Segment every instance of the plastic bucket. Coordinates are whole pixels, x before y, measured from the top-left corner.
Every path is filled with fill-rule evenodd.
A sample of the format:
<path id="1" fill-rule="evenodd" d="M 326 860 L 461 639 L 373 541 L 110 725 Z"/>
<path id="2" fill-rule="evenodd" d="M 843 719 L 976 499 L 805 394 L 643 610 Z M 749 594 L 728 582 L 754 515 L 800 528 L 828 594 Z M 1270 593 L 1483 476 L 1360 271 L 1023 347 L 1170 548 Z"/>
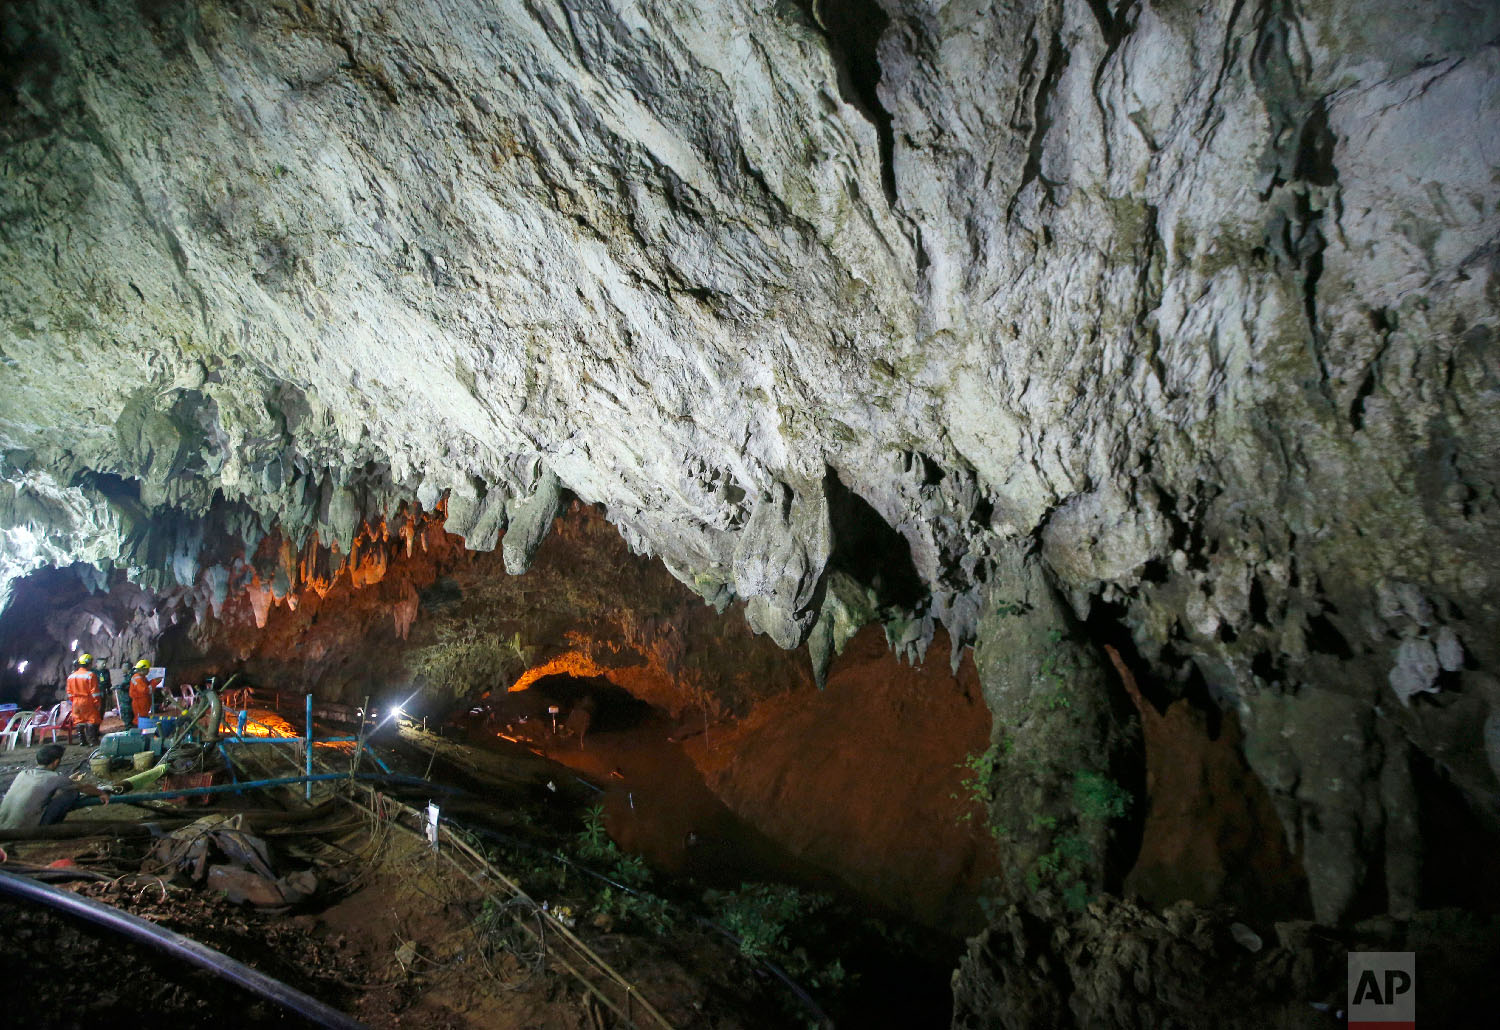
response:
<path id="1" fill-rule="evenodd" d="M 156 756 L 150 750 L 139 752 L 132 756 L 132 764 L 134 772 L 141 772 L 149 769 L 155 764 Z"/>
<path id="2" fill-rule="evenodd" d="M 111 761 L 108 757 L 95 757 L 90 760 L 90 772 L 97 779 L 104 779 L 108 777 Z"/>

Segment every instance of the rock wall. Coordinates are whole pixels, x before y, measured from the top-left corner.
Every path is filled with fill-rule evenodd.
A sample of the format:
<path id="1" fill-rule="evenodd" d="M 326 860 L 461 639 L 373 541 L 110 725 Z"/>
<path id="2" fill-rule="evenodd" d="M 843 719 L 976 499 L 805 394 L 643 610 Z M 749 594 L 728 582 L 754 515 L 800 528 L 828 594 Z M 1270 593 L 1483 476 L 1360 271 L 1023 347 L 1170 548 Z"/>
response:
<path id="1" fill-rule="evenodd" d="M 114 4 L 13 3 L 0 47 L 0 526 L 0 579 L 72 559 L 195 590 L 217 530 L 255 543 L 274 528 L 299 547 L 309 531 L 347 555 L 361 521 L 413 498 L 430 510 L 444 498 L 464 538 L 489 547 L 508 526 L 506 567 L 524 568 L 565 491 L 601 506 L 629 543 L 719 606 L 740 598 L 750 624 L 787 648 L 809 639 L 819 671 L 861 622 L 884 621 L 892 646 L 919 655 L 941 622 L 962 649 L 1018 604 L 1008 583 L 1039 584 L 1101 713 L 1099 659 L 1076 630 L 1106 615 L 1124 628 L 1158 704 L 1196 694 L 1239 713 L 1247 754 L 1307 867 L 1320 919 L 1346 916 L 1373 883 L 1400 909 L 1423 890 L 1410 830 L 1413 752 L 1464 794 L 1477 822 L 1495 817 L 1500 746 L 1493 563 L 1497 540 L 1496 178 L 1500 10 L 1477 0 L 1346 5 L 1300 0 L 1022 2 L 938 7 L 913 2 L 527 3 Z M 991 704 L 1032 692 L 1044 654 L 984 672 Z M 1106 718 L 1079 745 L 1103 761 L 1129 724 Z"/>
<path id="2" fill-rule="evenodd" d="M 190 611 L 161 640 L 160 654 L 181 682 L 238 670 L 260 686 L 356 705 L 367 695 L 389 704 L 418 687 L 424 691 L 424 709 L 438 716 L 483 692 L 502 692 L 546 670 L 603 678 L 672 715 L 709 712 L 716 717 L 747 711 L 756 701 L 813 685 L 804 652 L 786 652 L 751 632 L 742 619 L 722 617 L 670 577 L 660 565 L 631 554 L 598 513 L 575 502 L 557 521 L 524 577 L 507 574 L 502 552 L 472 552 L 437 519 L 419 520 L 414 530 L 386 534 L 363 526 L 351 560 L 342 570 L 318 569 L 318 554 L 294 563 L 287 589 L 276 588 L 281 572 L 255 573 L 252 589 L 233 592 L 219 610 Z M 272 539 L 262 545 L 262 556 L 283 550 Z"/>
<path id="3" fill-rule="evenodd" d="M 1413 951 L 1422 954 L 1422 982 L 1432 984 L 1420 1001 L 1424 1012 L 1444 1024 L 1464 1025 L 1500 997 L 1500 989 L 1486 972 L 1500 956 L 1500 927 L 1495 920 L 1453 911 L 1423 913 L 1408 922 L 1373 918 L 1343 930 L 1302 920 L 1274 922 L 1248 916 L 1253 926 L 1234 920 L 1231 913 L 1181 902 L 1158 914 L 1112 898 L 1062 922 L 1048 924 L 1012 907 L 988 930 L 970 940 L 955 990 L 954 1030 L 1058 1028 L 1186 1028 L 1210 1025 L 1235 1030 L 1273 1026 L 1287 1030 L 1312 1030 L 1338 1023 L 1348 1004 L 1348 952 Z"/>

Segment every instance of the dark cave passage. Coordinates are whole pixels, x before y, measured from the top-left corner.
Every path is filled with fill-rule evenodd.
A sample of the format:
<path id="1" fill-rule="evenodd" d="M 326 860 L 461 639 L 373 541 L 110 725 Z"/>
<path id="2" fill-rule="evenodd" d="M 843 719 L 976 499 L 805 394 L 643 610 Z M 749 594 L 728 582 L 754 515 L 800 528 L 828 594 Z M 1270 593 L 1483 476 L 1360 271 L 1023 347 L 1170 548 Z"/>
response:
<path id="1" fill-rule="evenodd" d="M 559 707 L 559 727 L 570 735 L 583 738 L 590 733 L 618 733 L 638 728 L 654 716 L 664 715 L 645 702 L 641 701 L 603 677 L 578 678 L 564 674 L 541 677 L 524 691 L 509 693 L 496 699 L 501 706 L 521 695 L 530 694 L 543 700 L 547 709 Z"/>
<path id="2" fill-rule="evenodd" d="M 674 716 L 633 696 L 604 676 L 551 673 L 530 680 L 524 690 L 491 693 L 455 710 L 449 722 L 465 741 L 482 747 L 517 742 L 595 783 L 611 838 L 664 872 L 721 887 L 743 880 L 781 879 L 813 889 L 842 891 L 949 936 L 962 934 L 979 919 L 977 900 L 988 865 L 972 831 L 961 824 L 962 805 L 950 798 L 963 757 L 982 742 L 988 717 L 973 687 L 933 668 L 909 669 L 891 657 L 877 629 L 863 633 L 834 666 L 826 691 L 812 695 L 772 697 L 733 719 L 688 708 Z M 941 803 L 932 798 L 934 784 L 949 783 Z"/>
<path id="3" fill-rule="evenodd" d="M 502 749 L 518 743 L 577 776 L 573 791 L 600 810 L 602 827 L 623 852 L 641 857 L 676 890 L 696 895 L 704 891 L 733 891 L 750 884 L 783 884 L 811 896 L 841 899 L 818 932 L 840 940 L 841 961 L 864 978 L 864 986 L 838 1001 L 838 1014 L 852 1026 L 947 1027 L 951 1005 L 949 980 L 964 930 L 979 913 L 975 895 L 959 888 L 941 912 L 913 910 L 909 896 L 890 891 L 912 872 L 898 857 L 903 849 L 926 855 L 929 863 L 946 847 L 941 826 L 917 840 L 890 841 L 872 836 L 851 839 L 839 816 L 851 808 L 922 804 L 919 799 L 906 798 L 881 775 L 860 775 L 860 797 L 803 781 L 795 765 L 782 769 L 788 779 L 773 802 L 783 816 L 814 832 L 841 834 L 848 847 L 872 854 L 871 866 L 888 865 L 884 880 L 864 878 L 840 862 L 814 862 L 762 828 L 762 814 L 753 809 L 732 810 L 718 791 L 744 797 L 755 785 L 734 783 L 721 771 L 712 789 L 705 773 L 738 746 L 764 746 L 730 725 L 705 723 L 693 713 L 679 720 L 634 698 L 604 678 L 554 674 L 539 678 L 523 691 L 494 696 L 458 713 L 452 721 L 464 740 L 483 749 Z M 811 721 L 786 746 L 812 754 L 837 752 L 840 723 Z M 896 768 L 924 760 L 918 755 L 885 753 L 880 760 Z M 920 944 L 919 950 L 892 949 L 883 935 L 893 932 Z M 945 921 L 955 912 L 964 912 L 957 924 Z"/>

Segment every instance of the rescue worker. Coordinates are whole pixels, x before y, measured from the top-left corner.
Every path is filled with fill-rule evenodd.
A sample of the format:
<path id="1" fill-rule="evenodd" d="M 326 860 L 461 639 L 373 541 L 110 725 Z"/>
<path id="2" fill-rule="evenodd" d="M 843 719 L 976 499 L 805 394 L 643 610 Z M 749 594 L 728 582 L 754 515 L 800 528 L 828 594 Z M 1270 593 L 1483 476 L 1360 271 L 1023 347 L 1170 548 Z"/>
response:
<path id="1" fill-rule="evenodd" d="M 40 747 L 36 756 L 37 766 L 21 771 L 15 778 L 0 804 L 0 829 L 21 829 L 60 822 L 82 793 L 98 797 L 105 804 L 110 803 L 109 789 L 74 782 L 57 770 L 66 751 L 63 746 L 53 743 Z"/>
<path id="2" fill-rule="evenodd" d="M 129 682 L 129 701 L 136 721 L 152 714 L 152 691 L 147 675 L 150 665 L 149 660 L 141 659 L 135 665 L 133 674 Z M 129 723 L 133 726 L 139 723 Z"/>
<path id="3" fill-rule="evenodd" d="M 93 657 L 85 652 L 77 659 L 77 667 L 67 680 L 66 689 L 72 708 L 72 717 L 74 725 L 79 731 L 82 743 L 90 747 L 98 745 L 102 715 L 102 701 L 98 676 L 89 668 Z"/>

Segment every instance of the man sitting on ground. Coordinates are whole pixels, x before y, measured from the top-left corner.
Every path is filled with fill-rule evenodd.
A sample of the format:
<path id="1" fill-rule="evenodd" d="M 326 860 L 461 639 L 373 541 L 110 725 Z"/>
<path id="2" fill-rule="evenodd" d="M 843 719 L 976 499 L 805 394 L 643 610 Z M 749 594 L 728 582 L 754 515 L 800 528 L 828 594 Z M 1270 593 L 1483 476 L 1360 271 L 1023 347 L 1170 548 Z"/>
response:
<path id="1" fill-rule="evenodd" d="M 99 797 L 106 805 L 109 801 L 109 791 L 87 784 L 76 784 L 58 770 L 66 749 L 56 743 L 44 745 L 37 752 L 37 766 L 23 770 L 16 777 L 0 804 L 0 829 L 19 829 L 59 823 L 74 805 L 80 793 Z"/>

